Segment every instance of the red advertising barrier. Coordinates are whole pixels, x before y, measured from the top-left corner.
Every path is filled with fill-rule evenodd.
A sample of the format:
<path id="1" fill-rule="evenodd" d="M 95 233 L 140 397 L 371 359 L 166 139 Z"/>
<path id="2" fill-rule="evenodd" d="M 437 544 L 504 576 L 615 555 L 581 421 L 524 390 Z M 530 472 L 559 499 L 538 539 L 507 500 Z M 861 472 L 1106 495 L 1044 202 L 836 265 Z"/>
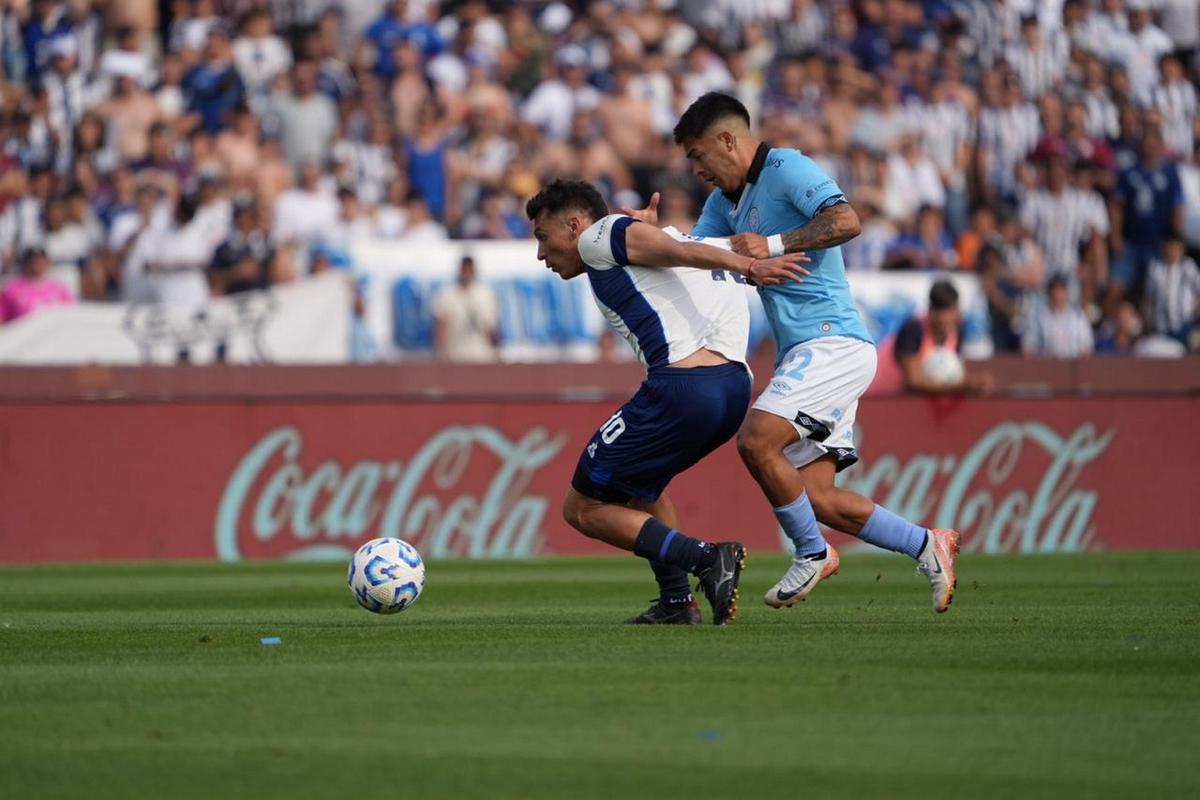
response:
<path id="1" fill-rule="evenodd" d="M 504 557 L 610 551 L 566 527 L 558 511 L 579 450 L 614 408 L 611 403 L 233 403 L 0 405 L 0 563 L 169 558 L 323 558 L 344 556 L 373 536 L 398 536 L 413 542 L 426 556 Z M 1200 441 L 1200 398 L 1135 399 L 937 400 L 909 398 L 866 400 L 860 411 L 862 461 L 842 476 L 842 483 L 907 516 L 965 532 L 965 549 L 992 553 L 1199 547 L 1195 458 Z M 685 529 L 704 537 L 739 538 L 755 549 L 782 547 L 774 517 L 729 444 L 669 487 Z"/>

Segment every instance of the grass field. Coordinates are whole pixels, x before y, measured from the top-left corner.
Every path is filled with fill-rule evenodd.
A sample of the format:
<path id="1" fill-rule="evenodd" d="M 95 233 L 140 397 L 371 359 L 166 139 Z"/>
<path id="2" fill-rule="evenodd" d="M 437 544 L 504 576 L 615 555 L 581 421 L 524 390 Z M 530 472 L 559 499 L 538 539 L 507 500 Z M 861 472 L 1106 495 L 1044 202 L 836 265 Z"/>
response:
<path id="1" fill-rule="evenodd" d="M 752 554 L 737 625 L 726 628 L 632 628 L 613 624 L 653 595 L 648 569 L 634 559 L 431 564 L 425 596 L 397 617 L 376 617 L 353 605 L 340 564 L 73 566 L 0 570 L 0 798 L 551 797 L 557 798 L 858 797 L 1200 797 L 1200 553 L 961 558 L 959 594 L 947 616 L 931 613 L 925 581 L 900 557 L 846 557 L 842 572 L 803 606 L 785 612 L 768 609 L 757 600 L 785 565 L 782 559 Z"/>

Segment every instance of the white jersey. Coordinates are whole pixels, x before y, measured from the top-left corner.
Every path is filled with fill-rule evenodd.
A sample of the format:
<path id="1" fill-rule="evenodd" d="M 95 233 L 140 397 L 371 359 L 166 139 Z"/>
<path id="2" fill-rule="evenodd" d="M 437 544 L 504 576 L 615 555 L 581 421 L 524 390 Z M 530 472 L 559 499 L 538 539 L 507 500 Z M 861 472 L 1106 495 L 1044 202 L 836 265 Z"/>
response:
<path id="1" fill-rule="evenodd" d="M 745 363 L 749 334 L 749 313 L 743 277 L 723 271 L 681 267 L 664 268 L 629 265 L 625 240 L 627 227 L 637 221 L 619 213 L 602 218 L 581 234 L 578 245 L 599 308 L 616 330 L 626 339 L 648 370 L 670 365 L 705 347 L 735 362 Z M 732 245 L 726 239 L 706 238 L 704 244 L 730 250 Z M 694 240 L 670 227 L 664 231 L 678 240 Z"/>

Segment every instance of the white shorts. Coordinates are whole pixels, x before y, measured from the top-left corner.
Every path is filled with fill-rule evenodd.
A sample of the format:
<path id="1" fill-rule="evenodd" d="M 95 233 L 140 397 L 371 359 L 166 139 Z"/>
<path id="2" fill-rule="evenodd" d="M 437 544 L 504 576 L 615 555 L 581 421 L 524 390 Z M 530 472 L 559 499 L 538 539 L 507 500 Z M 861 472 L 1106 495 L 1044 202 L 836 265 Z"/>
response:
<path id="1" fill-rule="evenodd" d="M 834 336 L 814 339 L 793 346 L 785 355 L 767 388 L 754 404 L 753 408 L 787 419 L 801 435 L 801 439 L 788 446 L 784 452 L 794 466 L 801 467 L 827 454 L 836 456 L 838 472 L 858 461 L 853 428 L 859 400 L 873 381 L 877 366 L 877 349 L 868 342 L 848 337 Z"/>

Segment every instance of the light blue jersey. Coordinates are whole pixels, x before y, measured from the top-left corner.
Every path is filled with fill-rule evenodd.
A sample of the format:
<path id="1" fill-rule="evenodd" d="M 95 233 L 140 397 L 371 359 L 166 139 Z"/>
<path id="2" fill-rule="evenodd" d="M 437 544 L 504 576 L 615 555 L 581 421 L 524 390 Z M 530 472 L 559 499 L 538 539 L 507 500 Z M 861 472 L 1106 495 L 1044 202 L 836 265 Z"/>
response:
<path id="1" fill-rule="evenodd" d="M 773 148 L 763 143 L 756 154 L 740 197 L 731 198 L 718 189 L 711 194 L 692 233 L 695 237 L 724 237 L 750 232 L 766 236 L 788 232 L 808 224 L 820 210 L 844 197 L 840 187 L 813 160 L 794 149 Z M 858 312 L 849 290 L 841 248 L 836 247 L 806 251 L 812 262 L 802 265 L 812 272 L 801 283 L 789 282 L 777 286 L 759 287 L 759 293 L 774 334 L 779 359 L 796 344 L 821 337 L 842 336 L 874 343 Z"/>

